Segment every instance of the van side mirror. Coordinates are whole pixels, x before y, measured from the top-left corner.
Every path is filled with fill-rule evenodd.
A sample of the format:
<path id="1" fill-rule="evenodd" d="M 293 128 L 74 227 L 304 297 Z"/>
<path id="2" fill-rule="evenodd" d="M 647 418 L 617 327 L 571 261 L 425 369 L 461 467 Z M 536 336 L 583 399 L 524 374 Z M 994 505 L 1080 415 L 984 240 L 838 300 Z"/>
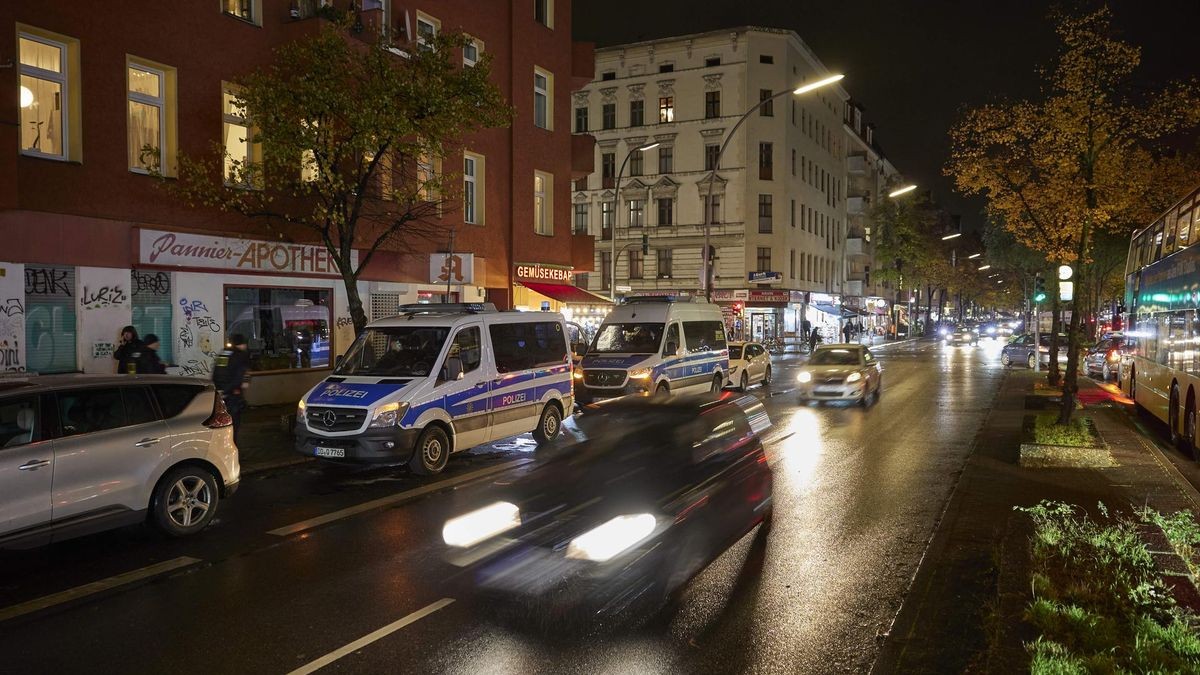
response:
<path id="1" fill-rule="evenodd" d="M 442 371 L 442 380 L 447 381 L 456 381 L 464 378 L 464 372 L 462 358 L 455 356 L 449 356 L 445 361 Z"/>
<path id="2" fill-rule="evenodd" d="M 578 356 L 582 356 L 586 355 L 587 350 L 588 346 L 586 342 L 576 342 L 571 344 L 571 349 L 572 353 Z"/>
<path id="3" fill-rule="evenodd" d="M 672 341 L 666 343 L 664 355 L 669 355 L 673 356 L 677 354 L 678 350 L 678 346 L 676 342 Z"/>

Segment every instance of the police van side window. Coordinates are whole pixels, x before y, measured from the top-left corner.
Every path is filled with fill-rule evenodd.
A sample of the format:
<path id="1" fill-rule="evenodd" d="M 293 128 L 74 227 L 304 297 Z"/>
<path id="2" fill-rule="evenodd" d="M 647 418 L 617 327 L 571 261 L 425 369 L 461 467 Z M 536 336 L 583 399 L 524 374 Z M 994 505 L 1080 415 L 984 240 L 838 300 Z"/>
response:
<path id="1" fill-rule="evenodd" d="M 684 321 L 683 326 L 688 351 L 693 353 L 714 350 L 721 350 L 727 348 L 723 323 L 719 321 Z"/>
<path id="2" fill-rule="evenodd" d="M 498 372 L 503 373 L 566 363 L 568 354 L 566 340 L 561 324 L 554 322 L 537 322 L 535 323 L 515 323 L 493 324 L 489 327 Z"/>
<path id="3" fill-rule="evenodd" d="M 482 353 L 480 340 L 481 334 L 479 327 L 471 327 L 460 330 L 456 335 L 449 353 L 449 357 L 459 357 L 462 362 L 462 372 L 467 373 L 471 372 L 480 366 Z"/>

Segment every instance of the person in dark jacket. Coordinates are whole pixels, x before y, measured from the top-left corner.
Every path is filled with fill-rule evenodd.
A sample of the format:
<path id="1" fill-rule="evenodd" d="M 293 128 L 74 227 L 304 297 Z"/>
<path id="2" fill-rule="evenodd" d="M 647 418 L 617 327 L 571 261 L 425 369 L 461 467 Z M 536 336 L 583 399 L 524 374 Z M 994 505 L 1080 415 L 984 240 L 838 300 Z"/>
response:
<path id="1" fill-rule="evenodd" d="M 233 421 L 235 443 L 240 428 L 241 416 L 247 406 L 244 396 L 244 391 L 249 385 L 249 373 L 250 361 L 247 342 L 243 335 L 234 333 L 230 336 L 227 348 L 217 355 L 212 375 L 213 383 L 221 393 L 227 409 Z"/>
<path id="2" fill-rule="evenodd" d="M 142 347 L 136 358 L 136 374 L 166 374 L 166 366 L 161 360 L 157 353 L 160 343 L 159 338 L 155 335 L 151 333 L 146 335 L 142 342 Z"/>
<path id="3" fill-rule="evenodd" d="M 116 362 L 116 372 L 120 374 L 133 374 L 137 372 L 137 362 L 131 354 L 142 351 L 143 341 L 139 339 L 138 333 L 135 327 L 130 324 L 121 329 L 120 346 L 113 352 L 113 357 Z"/>

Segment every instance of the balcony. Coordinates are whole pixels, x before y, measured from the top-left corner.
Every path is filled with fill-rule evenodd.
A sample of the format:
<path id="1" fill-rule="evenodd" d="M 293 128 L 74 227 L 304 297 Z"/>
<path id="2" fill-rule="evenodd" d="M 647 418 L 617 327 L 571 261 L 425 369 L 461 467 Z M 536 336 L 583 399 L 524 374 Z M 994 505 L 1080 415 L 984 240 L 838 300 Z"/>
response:
<path id="1" fill-rule="evenodd" d="M 571 263 L 575 272 L 589 272 L 594 271 L 595 260 L 594 262 L 595 238 L 587 233 L 571 234 Z"/>
<path id="2" fill-rule="evenodd" d="M 577 91 L 585 87 L 595 79 L 595 66 L 594 43 L 588 42 L 572 42 L 571 91 Z"/>
<path id="3" fill-rule="evenodd" d="M 850 215 L 866 215 L 870 206 L 868 197 L 854 196 L 848 198 L 846 202 L 847 206 L 847 213 Z"/>
<path id="4" fill-rule="evenodd" d="M 846 240 L 846 256 L 854 258 L 871 258 L 870 243 L 860 237 L 851 237 Z"/>
<path id="5" fill-rule="evenodd" d="M 594 172 L 594 159 L 595 138 L 588 134 L 572 134 L 571 139 L 571 179 L 576 180 L 584 178 Z"/>
<path id="6" fill-rule="evenodd" d="M 868 171 L 869 167 L 865 156 L 861 155 L 855 155 L 848 157 L 847 170 L 850 175 L 857 176 L 865 175 Z"/>

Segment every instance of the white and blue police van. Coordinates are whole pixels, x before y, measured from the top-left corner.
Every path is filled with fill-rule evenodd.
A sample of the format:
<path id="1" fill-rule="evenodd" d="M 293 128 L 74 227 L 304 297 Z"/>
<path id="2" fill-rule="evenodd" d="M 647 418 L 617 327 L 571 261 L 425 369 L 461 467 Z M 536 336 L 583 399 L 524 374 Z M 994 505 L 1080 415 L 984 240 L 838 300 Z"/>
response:
<path id="1" fill-rule="evenodd" d="M 441 472 L 450 454 L 495 440 L 532 431 L 539 444 L 557 436 L 564 414 L 573 408 L 572 365 L 564 319 L 559 313 L 497 312 L 491 303 L 403 305 L 398 316 L 372 322 L 339 360 L 332 375 L 315 386 L 299 403 L 295 428 L 295 450 L 302 454 L 335 461 L 369 463 L 407 463 L 413 472 L 425 475 Z"/>
<path id="2" fill-rule="evenodd" d="M 633 394 L 668 395 L 720 391 L 725 384 L 729 366 L 724 321 L 719 307 L 698 297 L 636 296 L 627 298 L 607 316 L 595 335 L 575 374 L 575 395 L 581 404 L 607 398 Z"/>

